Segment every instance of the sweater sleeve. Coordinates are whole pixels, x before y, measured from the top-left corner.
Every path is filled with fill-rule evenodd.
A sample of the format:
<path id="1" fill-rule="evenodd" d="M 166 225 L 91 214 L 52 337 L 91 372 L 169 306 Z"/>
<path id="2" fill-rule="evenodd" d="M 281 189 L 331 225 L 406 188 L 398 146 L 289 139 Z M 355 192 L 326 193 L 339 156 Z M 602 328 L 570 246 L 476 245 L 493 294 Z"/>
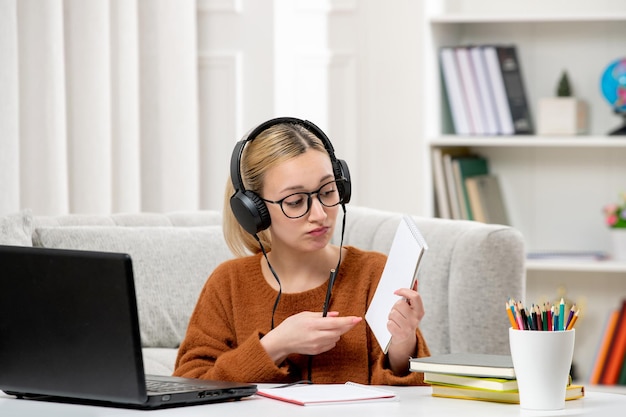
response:
<path id="1" fill-rule="evenodd" d="M 276 366 L 259 342 L 263 334 L 259 331 L 252 332 L 243 340 L 238 341 L 233 325 L 233 311 L 225 280 L 217 278 L 225 272 L 219 266 L 208 280 L 201 293 L 189 323 L 186 335 L 179 349 L 175 365 L 174 375 L 193 378 L 249 382 L 266 381 L 284 381 L 288 373 L 287 366 Z"/>

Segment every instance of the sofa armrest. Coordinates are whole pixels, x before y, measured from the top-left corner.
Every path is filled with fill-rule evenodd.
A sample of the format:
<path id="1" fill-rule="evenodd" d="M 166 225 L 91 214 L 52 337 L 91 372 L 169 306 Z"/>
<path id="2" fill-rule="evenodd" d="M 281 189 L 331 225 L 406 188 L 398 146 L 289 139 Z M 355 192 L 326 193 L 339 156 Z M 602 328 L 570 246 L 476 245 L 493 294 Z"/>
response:
<path id="1" fill-rule="evenodd" d="M 508 333 L 509 322 L 506 315 L 505 304 L 509 297 L 521 299 L 525 292 L 525 254 L 523 238 L 519 231 L 508 226 L 483 224 L 478 222 L 432 219 L 416 219 L 418 226 L 423 232 L 432 250 L 424 260 L 420 290 L 425 302 L 431 309 L 422 326 L 433 352 L 447 353 L 464 352 L 502 354 L 509 354 Z M 440 320 L 445 321 L 445 326 L 439 326 Z M 432 346 L 431 339 L 438 343 Z M 449 335 L 441 333 L 445 329 Z"/>

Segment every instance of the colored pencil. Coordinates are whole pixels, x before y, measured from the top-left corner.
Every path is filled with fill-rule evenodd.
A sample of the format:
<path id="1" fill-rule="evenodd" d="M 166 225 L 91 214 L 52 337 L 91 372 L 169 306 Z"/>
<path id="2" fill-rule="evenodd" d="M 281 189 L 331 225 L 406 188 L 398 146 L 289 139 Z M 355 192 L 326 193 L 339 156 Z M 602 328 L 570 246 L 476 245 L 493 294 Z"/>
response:
<path id="1" fill-rule="evenodd" d="M 521 302 L 518 302 L 518 306 L 522 320 L 523 327 L 520 329 L 525 330 L 529 330 L 528 323 L 528 317 L 527 317 L 525 309 Z"/>
<path id="2" fill-rule="evenodd" d="M 567 320 L 565 324 L 565 328 L 566 328 L 570 325 L 569 324 L 573 318 L 574 314 L 575 314 L 576 306 L 577 305 L 573 304 L 570 309 L 569 314 Z"/>
<path id="3" fill-rule="evenodd" d="M 507 300 L 506 305 L 507 315 L 509 319 L 511 326 L 514 329 L 519 329 L 513 314 L 513 312 L 511 309 L 510 303 Z"/>
<path id="4" fill-rule="evenodd" d="M 571 330 L 574 326 L 576 321 L 577 321 L 579 314 L 579 310 L 580 312 L 579 308 L 573 315 L 567 326 L 567 330 Z"/>
<path id="5" fill-rule="evenodd" d="M 543 325 L 542 314 L 538 305 L 534 305 L 534 312 L 536 319 L 536 330 L 544 330 L 543 327 Z"/>
<path id="6" fill-rule="evenodd" d="M 553 330 L 556 331 L 560 330 L 560 324 L 559 309 L 555 308 L 554 309 L 553 326 Z"/>

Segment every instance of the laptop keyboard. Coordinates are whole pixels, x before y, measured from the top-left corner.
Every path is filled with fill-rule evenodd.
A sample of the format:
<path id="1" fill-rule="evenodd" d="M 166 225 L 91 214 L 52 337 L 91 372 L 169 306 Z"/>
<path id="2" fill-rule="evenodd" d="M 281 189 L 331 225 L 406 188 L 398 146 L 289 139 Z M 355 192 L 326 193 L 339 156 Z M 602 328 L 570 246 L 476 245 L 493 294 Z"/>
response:
<path id="1" fill-rule="evenodd" d="M 146 387 L 148 392 L 161 393 L 183 392 L 188 391 L 198 391 L 202 389 L 198 385 L 188 384 L 183 382 L 165 381 L 150 380 L 146 380 Z"/>

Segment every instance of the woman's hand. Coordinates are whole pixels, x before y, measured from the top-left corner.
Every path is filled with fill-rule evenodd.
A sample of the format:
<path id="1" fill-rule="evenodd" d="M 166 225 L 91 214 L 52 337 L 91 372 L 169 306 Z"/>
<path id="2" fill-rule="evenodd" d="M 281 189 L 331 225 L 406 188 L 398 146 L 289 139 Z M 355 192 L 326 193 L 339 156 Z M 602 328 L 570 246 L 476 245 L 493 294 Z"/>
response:
<path id="1" fill-rule="evenodd" d="M 409 357 L 414 356 L 417 348 L 417 342 L 416 331 L 425 313 L 423 302 L 420 295 L 417 291 L 417 281 L 413 289 L 403 288 L 396 291 L 395 294 L 404 298 L 397 301 L 391 309 L 388 319 L 387 328 L 392 336 L 388 351 L 388 357 L 391 370 L 398 375 L 402 375 L 408 373 L 408 363 Z"/>
<path id="2" fill-rule="evenodd" d="M 277 327 L 262 337 L 261 343 L 271 358 L 279 365 L 288 355 L 293 353 L 309 355 L 315 355 L 333 349 L 342 335 L 353 328 L 357 324 L 362 321 L 361 317 L 352 316 L 340 317 L 338 312 L 329 312 L 327 317 L 323 317 L 321 312 L 301 312 L 287 318 Z"/>

